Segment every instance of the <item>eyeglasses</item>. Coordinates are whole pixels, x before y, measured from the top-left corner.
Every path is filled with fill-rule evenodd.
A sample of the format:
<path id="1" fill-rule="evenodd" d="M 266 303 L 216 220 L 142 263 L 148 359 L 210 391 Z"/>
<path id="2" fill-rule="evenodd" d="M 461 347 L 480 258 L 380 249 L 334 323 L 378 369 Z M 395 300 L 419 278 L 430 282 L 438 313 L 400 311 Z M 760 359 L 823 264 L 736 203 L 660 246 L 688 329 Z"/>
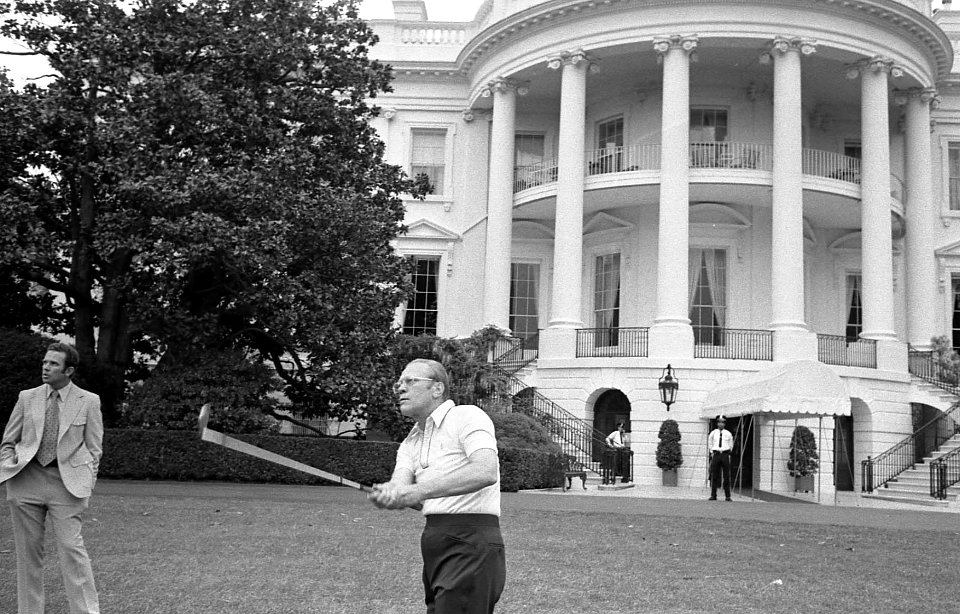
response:
<path id="1" fill-rule="evenodd" d="M 425 377 L 409 376 L 405 376 L 400 378 L 393 384 L 393 389 L 396 393 L 401 387 L 408 388 L 416 381 L 437 381 L 433 378 Z"/>

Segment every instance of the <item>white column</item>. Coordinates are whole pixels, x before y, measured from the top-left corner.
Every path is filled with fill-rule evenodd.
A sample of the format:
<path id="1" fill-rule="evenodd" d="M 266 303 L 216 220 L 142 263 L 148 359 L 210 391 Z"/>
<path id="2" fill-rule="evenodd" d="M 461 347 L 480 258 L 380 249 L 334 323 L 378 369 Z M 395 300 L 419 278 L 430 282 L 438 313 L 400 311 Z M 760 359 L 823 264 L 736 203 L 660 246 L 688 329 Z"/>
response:
<path id="1" fill-rule="evenodd" d="M 862 290 L 863 320 L 862 337 L 880 340 L 895 340 L 893 299 L 892 240 L 890 176 L 888 77 L 893 69 L 892 62 L 883 58 L 873 58 L 864 64 L 861 70 L 861 139 L 862 151 L 861 170 Z"/>
<path id="2" fill-rule="evenodd" d="M 663 90 L 661 132 L 661 159 L 657 277 L 657 310 L 649 338 L 649 356 L 654 357 L 670 357 L 681 358 L 693 356 L 693 333 L 689 318 L 688 277 L 689 243 L 689 137 L 690 61 L 698 43 L 697 37 L 670 36 L 654 39 L 654 48 L 663 64 Z"/>
<path id="3" fill-rule="evenodd" d="M 930 108 L 938 103 L 939 99 L 934 89 L 915 88 L 897 94 L 906 96 L 906 172 L 905 176 L 906 194 L 905 210 L 906 220 L 905 250 L 906 266 L 906 300 L 908 343 L 919 349 L 930 349 L 932 337 L 938 334 L 933 306 L 939 304 L 936 264 L 934 249 L 936 234 L 936 218 L 932 190 L 932 170 L 930 124 Z"/>
<path id="4" fill-rule="evenodd" d="M 586 96 L 586 76 L 589 63 L 585 54 L 579 51 L 564 54 L 560 57 L 551 59 L 549 66 L 554 69 L 562 68 L 558 155 L 558 177 L 557 188 L 551 317 L 549 327 L 555 329 L 574 329 L 584 327 L 581 312 L 582 290 L 582 255 Z"/>
<path id="5" fill-rule="evenodd" d="M 772 181 L 772 237 L 771 290 L 772 320 L 770 326 L 774 333 L 774 360 L 816 359 L 816 337 L 807 330 L 804 314 L 805 289 L 804 284 L 802 118 L 801 79 L 801 56 L 815 53 L 815 46 L 808 41 L 778 37 L 773 42 L 771 54 L 774 60 L 773 158 Z"/>
<path id="6" fill-rule="evenodd" d="M 485 263 L 483 297 L 484 324 L 492 324 L 504 329 L 509 328 L 509 312 L 512 235 L 513 180 L 514 176 L 516 93 L 514 85 L 503 78 L 490 84 L 488 90 L 494 98 L 491 129 Z"/>

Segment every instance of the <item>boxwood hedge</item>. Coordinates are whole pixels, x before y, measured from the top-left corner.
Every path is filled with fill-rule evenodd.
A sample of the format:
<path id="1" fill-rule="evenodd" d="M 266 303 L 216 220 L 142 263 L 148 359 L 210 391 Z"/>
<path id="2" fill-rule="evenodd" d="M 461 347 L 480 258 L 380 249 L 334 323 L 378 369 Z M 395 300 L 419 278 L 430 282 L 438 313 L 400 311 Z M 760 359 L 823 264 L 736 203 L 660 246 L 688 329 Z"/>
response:
<path id="1" fill-rule="evenodd" d="M 166 431 L 131 429 L 107 429 L 104 436 L 104 451 L 98 475 L 103 478 L 149 480 L 202 481 L 206 480 L 294 484 L 324 484 L 322 479 L 207 442 L 201 441 L 196 431 Z M 392 474 L 398 443 L 280 435 L 236 435 L 237 439 L 361 483 L 386 482 Z M 501 471 L 501 491 L 512 491 L 560 486 L 562 478 L 562 465 L 560 455 L 522 448 L 501 448 L 499 452 Z"/>

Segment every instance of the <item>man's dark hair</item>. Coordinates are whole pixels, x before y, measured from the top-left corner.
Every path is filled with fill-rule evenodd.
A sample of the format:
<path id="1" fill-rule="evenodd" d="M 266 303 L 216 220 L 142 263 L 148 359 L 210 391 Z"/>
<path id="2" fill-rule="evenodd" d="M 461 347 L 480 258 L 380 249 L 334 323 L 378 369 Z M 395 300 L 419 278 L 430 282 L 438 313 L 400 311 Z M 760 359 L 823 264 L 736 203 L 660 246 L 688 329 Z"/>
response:
<path id="1" fill-rule="evenodd" d="M 73 345 L 61 342 L 55 342 L 48 345 L 47 350 L 49 352 L 59 352 L 65 354 L 65 360 L 64 369 L 72 367 L 75 369 L 79 366 L 80 361 L 78 352 Z"/>

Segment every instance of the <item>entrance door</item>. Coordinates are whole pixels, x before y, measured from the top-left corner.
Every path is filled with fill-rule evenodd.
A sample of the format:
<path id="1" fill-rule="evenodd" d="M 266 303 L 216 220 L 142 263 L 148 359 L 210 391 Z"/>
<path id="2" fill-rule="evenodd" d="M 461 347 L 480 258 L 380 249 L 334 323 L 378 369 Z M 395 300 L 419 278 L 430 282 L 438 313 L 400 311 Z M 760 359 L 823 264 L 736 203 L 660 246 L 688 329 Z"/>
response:
<path id="1" fill-rule="evenodd" d="M 835 416 L 834 441 L 835 482 L 837 491 L 854 491 L 854 467 L 853 422 L 852 416 Z"/>
<path id="2" fill-rule="evenodd" d="M 628 435 L 630 430 L 630 403 L 626 396 L 619 390 L 609 390 L 601 395 L 597 400 L 594 407 L 594 428 L 601 432 L 605 437 L 615 430 L 618 423 L 623 422 Z M 596 441 L 593 451 L 593 459 L 596 463 L 601 460 L 604 448 L 603 444 Z"/>
<path id="3" fill-rule="evenodd" d="M 734 445 L 731 457 L 731 473 L 733 489 L 742 491 L 753 488 L 754 434 L 754 422 L 753 415 L 747 415 L 736 417 L 727 417 L 726 422 L 726 429 L 734 435 Z M 715 428 L 715 422 L 711 428 Z"/>

